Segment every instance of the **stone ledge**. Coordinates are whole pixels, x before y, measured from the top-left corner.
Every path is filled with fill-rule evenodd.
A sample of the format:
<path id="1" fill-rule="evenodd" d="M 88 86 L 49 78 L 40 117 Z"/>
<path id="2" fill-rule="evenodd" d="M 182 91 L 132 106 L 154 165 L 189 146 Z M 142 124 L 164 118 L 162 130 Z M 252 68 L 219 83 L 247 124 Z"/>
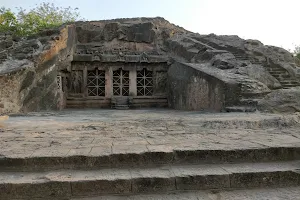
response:
<path id="1" fill-rule="evenodd" d="M 113 147 L 102 145 L 102 147 L 70 149 L 66 156 L 66 149 L 59 148 L 52 152 L 48 150 L 43 151 L 43 150 L 34 152 L 30 157 L 14 156 L 16 157 L 2 157 L 0 160 L 0 170 L 15 170 L 22 169 L 22 171 L 26 171 L 52 169 L 98 169 L 102 167 L 151 166 L 170 164 L 182 164 L 186 163 L 195 164 L 201 164 L 243 162 L 258 162 L 295 160 L 300 159 L 300 147 L 280 147 L 239 149 L 235 148 L 223 150 L 211 149 L 204 150 L 198 149 L 193 146 L 185 148 L 173 148 L 168 145 L 152 144 L 150 145 L 139 143 L 133 146 L 129 145 L 120 144 L 117 146 Z"/>
<path id="2" fill-rule="evenodd" d="M 167 166 L 152 168 L 131 168 L 105 169 L 89 171 L 83 171 L 69 170 L 27 173 L 21 172 L 4 172 L 0 174 L 1 185 L 2 191 L 0 195 L 1 199 L 5 198 L 32 197 L 40 198 L 52 196 L 53 197 L 87 196 L 109 194 L 136 194 L 152 192 L 161 192 L 191 190 L 201 190 L 218 189 L 225 190 L 239 188 L 267 187 L 274 186 L 280 187 L 285 186 L 294 186 L 299 185 L 300 175 L 296 171 L 299 162 L 293 162 L 279 163 L 274 163 L 217 164 L 207 165 L 181 165 Z"/>
<path id="3" fill-rule="evenodd" d="M 151 55 L 146 57 L 142 57 L 139 55 L 128 55 L 120 56 L 112 54 L 93 55 L 91 54 L 74 54 L 73 59 L 73 61 L 79 61 L 83 62 L 85 61 L 89 62 L 93 61 L 104 62 L 116 62 L 135 63 L 166 63 L 169 59 L 169 58 L 165 56 L 161 56 Z"/>

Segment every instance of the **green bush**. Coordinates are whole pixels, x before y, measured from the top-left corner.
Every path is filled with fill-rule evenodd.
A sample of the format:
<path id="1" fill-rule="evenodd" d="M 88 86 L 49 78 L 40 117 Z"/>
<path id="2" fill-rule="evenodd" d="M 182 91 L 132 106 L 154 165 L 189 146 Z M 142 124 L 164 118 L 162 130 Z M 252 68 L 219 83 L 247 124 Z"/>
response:
<path id="1" fill-rule="evenodd" d="M 50 28 L 57 27 L 63 24 L 63 23 L 72 22 L 79 18 L 79 13 L 77 8 L 74 9 L 70 7 L 65 8 L 57 7 L 53 4 L 47 3 L 43 3 L 38 6 L 28 11 L 22 8 L 18 8 L 18 14 L 13 13 L 10 9 L 7 9 L 3 7 L 0 10 L 0 32 L 10 32 L 13 34 L 21 36 L 26 36 L 34 34 L 44 29 Z"/>
<path id="2" fill-rule="evenodd" d="M 10 32 L 17 33 L 18 26 L 18 22 L 16 17 L 14 13 L 9 9 L 5 9 L 3 6 L 1 9 L 0 7 L 0 32 Z"/>

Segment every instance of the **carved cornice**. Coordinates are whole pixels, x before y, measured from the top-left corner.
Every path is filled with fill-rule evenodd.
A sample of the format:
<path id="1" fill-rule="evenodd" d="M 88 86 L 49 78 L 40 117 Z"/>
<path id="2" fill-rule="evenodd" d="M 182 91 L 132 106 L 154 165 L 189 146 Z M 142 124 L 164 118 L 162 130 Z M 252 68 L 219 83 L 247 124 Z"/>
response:
<path id="1" fill-rule="evenodd" d="M 83 54 L 79 53 L 73 55 L 73 61 L 87 61 L 94 62 L 92 61 L 105 62 L 116 62 L 135 63 L 139 63 L 137 62 L 144 63 L 156 63 L 167 62 L 169 58 L 165 55 L 156 55 L 143 52 L 136 53 L 131 53 L 125 52 L 127 53 L 121 52 L 116 53 L 112 52 L 95 52 L 93 53 L 87 54 Z"/>

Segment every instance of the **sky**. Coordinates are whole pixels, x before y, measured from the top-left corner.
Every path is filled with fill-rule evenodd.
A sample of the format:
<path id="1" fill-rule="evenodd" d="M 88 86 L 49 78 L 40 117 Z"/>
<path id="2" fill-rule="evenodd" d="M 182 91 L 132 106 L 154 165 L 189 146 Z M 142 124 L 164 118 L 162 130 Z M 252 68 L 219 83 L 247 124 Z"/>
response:
<path id="1" fill-rule="evenodd" d="M 141 17 L 163 17 L 167 20 L 188 30 L 202 34 L 207 34 L 214 33 L 218 35 L 237 35 L 245 39 L 257 39 L 267 45 L 273 45 L 293 50 L 295 45 L 300 45 L 300 12 L 300 0 L 0 0 L 0 7 L 11 8 L 14 12 L 16 7 L 21 7 L 27 9 L 33 8 L 37 4 L 44 2 L 50 2 L 60 7 L 67 7 L 78 8 L 82 18 L 86 20 L 96 20 L 120 18 Z"/>

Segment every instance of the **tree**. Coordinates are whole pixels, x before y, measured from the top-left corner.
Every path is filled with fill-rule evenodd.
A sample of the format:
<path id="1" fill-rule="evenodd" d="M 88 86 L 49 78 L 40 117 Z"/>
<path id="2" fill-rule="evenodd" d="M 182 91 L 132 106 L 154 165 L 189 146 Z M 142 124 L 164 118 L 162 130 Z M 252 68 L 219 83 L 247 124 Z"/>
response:
<path id="1" fill-rule="evenodd" d="M 295 56 L 299 59 L 300 59 L 300 46 L 296 46 L 294 52 Z"/>
<path id="2" fill-rule="evenodd" d="M 9 9 L 1 8 L 0 13 L 0 22 L 3 21 L 0 25 L 0 32 L 5 32 L 9 30 L 13 32 L 14 34 L 19 35 L 26 36 L 34 34 L 44 29 L 50 28 L 57 27 L 63 24 L 63 23 L 72 22 L 79 18 L 79 13 L 77 8 L 74 9 L 70 7 L 64 8 L 60 7 L 56 7 L 52 2 L 52 4 L 48 3 L 43 3 L 38 6 L 28 11 L 22 8 L 18 8 L 18 13 L 16 14 L 12 13 Z"/>
<path id="3" fill-rule="evenodd" d="M 16 17 L 14 13 L 9 9 L 5 9 L 3 6 L 1 9 L 0 7 L 0 32 L 17 32 L 17 26 L 18 22 Z"/>

